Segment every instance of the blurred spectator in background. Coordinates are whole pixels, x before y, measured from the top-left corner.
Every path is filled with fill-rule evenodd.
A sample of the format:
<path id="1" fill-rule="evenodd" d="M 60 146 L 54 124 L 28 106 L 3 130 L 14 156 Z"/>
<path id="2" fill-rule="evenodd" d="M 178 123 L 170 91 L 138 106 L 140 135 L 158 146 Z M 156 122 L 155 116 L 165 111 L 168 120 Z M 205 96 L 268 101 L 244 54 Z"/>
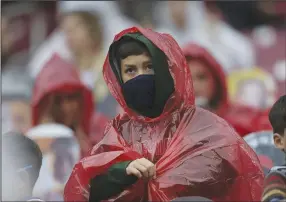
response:
<path id="1" fill-rule="evenodd" d="M 18 133 L 5 133 L 2 138 L 2 184 L 2 201 L 42 201 L 32 197 L 32 193 L 36 182 L 37 181 L 42 164 L 42 155 L 41 151 L 36 143 L 22 134 Z"/>
<path id="2" fill-rule="evenodd" d="M 20 132 L 25 132 L 30 126 L 30 111 L 29 102 L 31 95 L 32 81 L 29 75 L 26 71 L 24 61 L 22 57 L 14 57 L 15 61 L 11 60 L 11 56 L 13 56 L 15 52 L 15 47 L 16 43 L 19 39 L 19 33 L 16 32 L 15 20 L 11 19 L 11 14 L 10 16 L 6 16 L 4 11 L 4 16 L 2 16 L 1 21 L 1 38 L 2 36 L 1 45 L 1 76 L 2 88 L 1 92 L 2 100 L 2 133 L 12 130 Z M 17 30 L 20 32 L 21 36 L 21 30 Z"/>
<path id="3" fill-rule="evenodd" d="M 27 63 L 31 54 L 34 52 L 36 47 L 40 45 L 45 38 L 51 31 L 53 29 L 55 16 L 54 9 L 55 11 L 55 2 L 42 2 L 34 1 L 36 2 L 18 1 L 2 1 L 1 7 L 2 11 L 2 16 L 4 16 L 2 25 L 4 29 L 1 34 L 2 36 L 2 47 L 5 51 L 0 55 L 5 56 L 5 60 L 2 60 L 2 68 L 8 69 L 7 66 L 11 69 L 11 66 L 19 71 L 23 72 L 27 72 Z M 3 66 L 3 61 L 5 61 L 5 66 Z"/>
<path id="4" fill-rule="evenodd" d="M 87 1 L 63 1 L 58 3 L 58 11 L 60 18 L 60 29 L 55 31 L 51 37 L 40 47 L 38 52 L 32 59 L 30 66 L 31 73 L 34 77 L 43 66 L 43 65 L 54 52 L 56 52 L 64 58 L 75 64 L 79 69 L 82 81 L 94 90 L 97 103 L 97 110 L 110 117 L 115 116 L 117 104 L 114 98 L 110 95 L 106 85 L 103 81 L 102 68 L 108 46 L 108 44 L 112 41 L 114 33 L 127 27 L 134 25 L 134 23 L 124 17 L 119 11 L 115 2 L 109 2 L 103 1 L 99 2 Z"/>
<path id="5" fill-rule="evenodd" d="M 95 95 L 97 102 L 101 102 L 105 99 L 108 94 L 107 86 L 104 83 L 101 71 L 102 71 L 102 65 L 104 61 L 105 57 L 103 50 L 103 39 L 102 26 L 99 18 L 96 13 L 92 13 L 87 11 L 72 11 L 70 12 L 62 13 L 61 17 L 61 21 L 60 25 L 65 35 L 67 44 L 70 51 L 71 51 L 74 63 L 79 70 L 81 77 L 82 81 L 88 86 L 95 91 Z"/>
<path id="6" fill-rule="evenodd" d="M 29 76 L 29 72 L 27 70 L 27 63 L 29 59 L 29 55 L 33 52 L 34 48 L 40 44 L 50 32 L 54 21 L 53 2 L 43 2 L 3 1 L 1 3 L 2 14 L 1 23 L 1 55 L 2 97 L 2 132 L 11 130 L 15 131 L 24 132 L 30 127 L 30 102 L 33 79 Z"/>
<path id="7" fill-rule="evenodd" d="M 39 146 L 43 154 L 43 162 L 42 166 L 37 183 L 36 183 L 34 188 L 33 195 L 38 197 L 46 201 L 63 201 L 63 188 L 71 173 L 74 165 L 80 158 L 80 150 L 78 142 L 72 130 L 66 126 L 60 124 L 54 123 L 48 123 L 39 125 L 30 129 L 25 135 L 35 141 Z"/>
<path id="8" fill-rule="evenodd" d="M 255 68 L 235 71 L 230 74 L 227 79 L 228 87 L 229 99 L 234 103 L 251 107 L 252 108 L 266 110 L 270 108 L 274 103 L 278 96 L 278 92 L 277 85 L 272 75 L 260 68 L 254 67 Z"/>
<path id="9" fill-rule="evenodd" d="M 153 28 L 154 26 L 154 15 L 152 7 L 157 3 L 156 1 L 152 1 L 124 0 L 118 0 L 120 1 L 116 1 L 122 13 L 142 26 L 146 28 Z"/>
<path id="10" fill-rule="evenodd" d="M 158 2 L 154 12 L 155 12 L 158 20 L 158 26 L 157 31 L 171 34 L 178 42 L 182 46 L 189 42 L 193 42 L 204 45 L 205 47 L 209 48 L 210 52 L 214 55 L 223 66 L 225 72 L 231 72 L 233 69 L 251 67 L 255 64 L 255 55 L 252 44 L 250 42 L 247 38 L 224 22 L 217 13 L 215 9 L 211 9 L 205 5 L 205 2 L 201 1 L 165 1 L 163 2 Z"/>
<path id="11" fill-rule="evenodd" d="M 235 105 L 229 101 L 228 90 L 227 88 L 226 77 L 222 67 L 210 53 L 204 48 L 195 44 L 188 44 L 184 49 L 184 53 L 191 71 L 194 89 L 196 100 L 196 105 L 200 106 L 213 112 L 220 116 L 230 123 L 237 131 L 241 136 L 243 136 L 252 132 L 265 129 L 271 129 L 267 116 L 264 115 L 263 112 L 250 108 L 242 106 Z"/>
<path id="12" fill-rule="evenodd" d="M 83 155 L 96 143 L 95 139 L 100 139 L 101 131 L 97 133 L 94 131 L 92 135 L 90 132 L 92 124 L 97 124 L 101 127 L 105 126 L 106 122 L 100 123 L 102 122 L 91 123 L 94 110 L 94 104 L 91 91 L 82 83 L 76 70 L 72 65 L 66 62 L 55 54 L 46 65 L 37 77 L 35 83 L 32 102 L 32 121 L 34 126 L 36 125 L 48 123 L 59 123 L 69 127 L 73 130 L 78 141 Z"/>
<path id="13" fill-rule="evenodd" d="M 254 28 L 258 26 L 265 25 L 265 24 L 277 26 L 285 25 L 285 16 L 286 12 L 285 6 L 286 6 L 285 2 L 278 6 L 284 7 L 285 14 L 278 12 L 276 5 L 278 5 L 277 1 L 253 1 L 241 2 L 239 1 L 233 2 L 217 1 L 207 2 L 207 3 L 217 7 L 220 11 L 227 22 L 236 29 L 241 30 L 245 30 Z"/>
<path id="14" fill-rule="evenodd" d="M 205 20 L 206 16 L 206 11 L 203 2 L 196 1 L 192 2 L 184 1 L 164 1 L 160 2 L 157 2 L 153 10 L 154 14 L 154 18 L 156 25 L 156 30 L 164 33 L 168 33 L 175 37 L 180 46 L 190 41 L 194 37 L 193 35 L 197 29 L 200 29 Z"/>
<path id="15" fill-rule="evenodd" d="M 278 29 L 274 27 L 268 26 L 264 26 L 262 27 L 258 27 L 245 34 L 251 39 L 252 44 L 254 45 L 257 57 L 256 66 L 261 67 L 266 71 L 271 74 L 271 77 L 276 80 L 277 84 L 277 88 L 279 95 L 283 95 L 286 91 L 286 87 L 285 83 L 286 79 L 286 45 L 285 47 L 286 41 L 286 29 Z"/>
<path id="16" fill-rule="evenodd" d="M 4 15 L 1 19 L 1 38 L 2 36 L 1 45 L 1 71 L 2 73 L 6 73 L 7 71 L 14 70 L 25 72 L 25 67 L 23 64 L 23 58 L 16 58 L 16 61 L 12 61 L 8 59 L 13 55 L 15 44 L 19 38 L 19 33 L 15 32 L 15 27 L 9 18 L 5 16 Z M 21 34 L 21 29 L 20 32 Z"/>
<path id="17" fill-rule="evenodd" d="M 8 27 L 8 19 L 4 16 L 2 16 L 1 19 L 1 72 L 4 68 L 4 66 L 7 61 L 8 55 L 9 57 L 9 52 L 11 51 L 12 39 L 13 36 Z"/>
<path id="18" fill-rule="evenodd" d="M 7 132 L 11 130 L 20 132 L 24 132 L 31 127 L 31 121 L 30 102 L 32 91 L 32 87 L 33 83 L 29 75 L 15 70 L 10 70 L 2 72 L 2 90 L 1 94 L 2 98 L 2 133 Z"/>

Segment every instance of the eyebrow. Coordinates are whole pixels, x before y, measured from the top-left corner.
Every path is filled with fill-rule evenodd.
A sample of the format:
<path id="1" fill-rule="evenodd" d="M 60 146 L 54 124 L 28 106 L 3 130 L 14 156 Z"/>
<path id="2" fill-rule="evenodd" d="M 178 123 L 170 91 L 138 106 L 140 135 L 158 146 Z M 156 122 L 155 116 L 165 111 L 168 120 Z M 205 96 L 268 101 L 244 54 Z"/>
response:
<path id="1" fill-rule="evenodd" d="M 132 68 L 136 67 L 136 65 L 130 64 L 125 64 L 124 67 L 127 68 Z M 143 65 L 150 64 L 151 63 L 152 65 L 152 63 L 151 59 L 149 59 L 145 61 L 144 60 Z"/>
<path id="2" fill-rule="evenodd" d="M 132 68 L 136 67 L 136 65 L 130 64 L 125 64 L 124 67 L 127 68 Z"/>
<path id="3" fill-rule="evenodd" d="M 151 63 L 153 62 L 150 60 L 146 60 L 148 61 L 144 61 L 143 64 L 144 65 Z"/>

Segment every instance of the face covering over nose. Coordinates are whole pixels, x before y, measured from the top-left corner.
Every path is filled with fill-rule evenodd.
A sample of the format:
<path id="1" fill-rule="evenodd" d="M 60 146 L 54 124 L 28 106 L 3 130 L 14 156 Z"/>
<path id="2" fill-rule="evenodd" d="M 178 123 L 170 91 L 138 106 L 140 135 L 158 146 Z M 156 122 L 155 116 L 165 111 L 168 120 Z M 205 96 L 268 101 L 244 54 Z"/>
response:
<path id="1" fill-rule="evenodd" d="M 143 115 L 148 111 L 153 109 L 152 108 L 154 103 L 155 93 L 155 76 L 153 75 L 140 75 L 123 84 L 122 88 L 123 90 L 123 94 L 126 102 L 129 107 L 135 110 L 139 113 Z"/>
<path id="2" fill-rule="evenodd" d="M 172 77 L 169 71 L 167 58 L 165 54 L 158 48 L 146 37 L 139 33 L 132 33 L 124 36 L 118 41 L 112 44 L 109 51 L 110 58 L 109 58 L 112 69 L 115 75 L 120 83 L 122 87 L 122 92 L 125 100 L 128 107 L 133 110 L 137 113 L 146 117 L 155 118 L 161 115 L 164 109 L 164 107 L 171 94 L 174 92 L 174 82 Z M 122 80 L 120 70 L 120 60 L 116 56 L 116 51 L 119 45 L 126 40 L 131 40 L 129 39 L 135 40 L 145 45 L 152 59 L 152 65 L 154 69 L 154 75 L 140 75 L 130 80 L 125 83 Z"/>

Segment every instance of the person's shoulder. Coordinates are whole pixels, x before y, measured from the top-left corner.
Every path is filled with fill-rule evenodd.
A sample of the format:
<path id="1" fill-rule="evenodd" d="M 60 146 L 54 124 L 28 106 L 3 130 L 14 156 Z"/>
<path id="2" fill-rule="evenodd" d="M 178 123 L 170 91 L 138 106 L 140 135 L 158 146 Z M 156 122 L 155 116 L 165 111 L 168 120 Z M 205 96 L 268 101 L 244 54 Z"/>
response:
<path id="1" fill-rule="evenodd" d="M 232 128 L 228 123 L 226 120 L 214 113 L 208 110 L 198 107 L 195 108 L 195 113 L 193 117 L 196 118 L 203 118 L 205 123 L 205 124 L 212 123 L 213 128 L 214 127 L 218 127 L 222 126 L 229 127 L 230 129 Z"/>
<path id="2" fill-rule="evenodd" d="M 196 106 L 194 115 L 192 117 L 192 122 L 199 122 L 205 126 L 208 126 L 208 128 L 214 131 L 216 131 L 222 134 L 228 134 L 228 137 L 231 133 L 232 134 L 235 136 L 237 136 L 238 135 L 236 131 L 234 129 L 226 120 L 215 114 L 207 110 L 203 109 L 199 107 L 197 107 Z"/>
<path id="3" fill-rule="evenodd" d="M 279 175 L 285 179 L 286 182 L 286 166 L 276 166 L 272 168 L 269 173 L 267 177 L 273 175 Z"/>
<path id="4" fill-rule="evenodd" d="M 243 105 L 231 104 L 224 117 L 233 127 L 237 129 L 241 136 L 247 135 L 248 134 L 252 132 L 264 130 L 272 130 L 272 128 L 268 119 L 268 112 L 263 110 L 256 109 L 248 106 Z"/>
<path id="5" fill-rule="evenodd" d="M 105 128 L 105 132 L 103 133 L 107 133 L 110 129 L 114 128 L 118 129 L 123 125 L 127 123 L 131 123 L 130 118 L 127 114 L 128 113 L 123 112 L 119 114 L 118 114 L 113 118 L 109 120 L 106 124 Z"/>
<path id="6" fill-rule="evenodd" d="M 285 177 L 286 166 L 275 166 L 277 167 L 273 167 L 265 179 L 264 184 L 264 190 L 263 194 L 262 201 L 271 201 L 277 199 L 279 199 L 277 201 L 281 200 L 286 198 L 286 175 Z"/>
<path id="7" fill-rule="evenodd" d="M 237 114 L 247 116 L 258 116 L 256 115 L 261 113 L 261 111 L 260 110 L 253 108 L 249 106 L 237 104 L 235 103 L 231 103 L 233 104 L 230 104 L 228 109 L 228 113 L 231 115 Z"/>
<path id="8" fill-rule="evenodd" d="M 275 184 L 281 186 L 286 187 L 286 166 L 276 166 L 272 168 L 268 174 L 265 179 L 264 186 L 267 187 L 271 185 L 271 184 Z"/>

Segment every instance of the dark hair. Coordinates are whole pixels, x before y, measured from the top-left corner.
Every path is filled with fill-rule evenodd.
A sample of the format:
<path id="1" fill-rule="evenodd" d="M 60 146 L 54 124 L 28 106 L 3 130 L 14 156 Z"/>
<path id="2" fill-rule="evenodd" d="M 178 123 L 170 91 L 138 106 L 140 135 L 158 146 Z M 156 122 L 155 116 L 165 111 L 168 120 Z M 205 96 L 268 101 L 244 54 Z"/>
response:
<path id="1" fill-rule="evenodd" d="M 272 126 L 273 130 L 273 132 L 283 136 L 286 128 L 286 95 L 283 95 L 275 102 L 271 109 L 269 113 L 269 120 Z"/>
<path id="2" fill-rule="evenodd" d="M 119 61 L 128 57 L 128 56 L 135 55 L 139 55 L 144 54 L 144 53 L 149 55 L 149 52 L 147 48 L 144 44 L 140 42 L 135 40 L 136 39 L 121 39 L 123 40 L 119 42 L 116 53 L 116 57 L 118 61 Z"/>
<path id="3" fill-rule="evenodd" d="M 13 166 L 13 169 L 18 169 L 23 168 L 27 166 L 32 166 L 31 168 L 27 170 L 28 175 L 29 175 L 30 182 L 31 187 L 34 187 L 39 175 L 40 169 L 42 165 L 42 153 L 39 147 L 35 142 L 24 135 L 24 134 L 12 132 L 11 132 L 4 134 L 2 139 L 3 141 L 3 148 L 2 152 L 4 152 L 3 158 L 4 164 L 9 164 Z"/>

